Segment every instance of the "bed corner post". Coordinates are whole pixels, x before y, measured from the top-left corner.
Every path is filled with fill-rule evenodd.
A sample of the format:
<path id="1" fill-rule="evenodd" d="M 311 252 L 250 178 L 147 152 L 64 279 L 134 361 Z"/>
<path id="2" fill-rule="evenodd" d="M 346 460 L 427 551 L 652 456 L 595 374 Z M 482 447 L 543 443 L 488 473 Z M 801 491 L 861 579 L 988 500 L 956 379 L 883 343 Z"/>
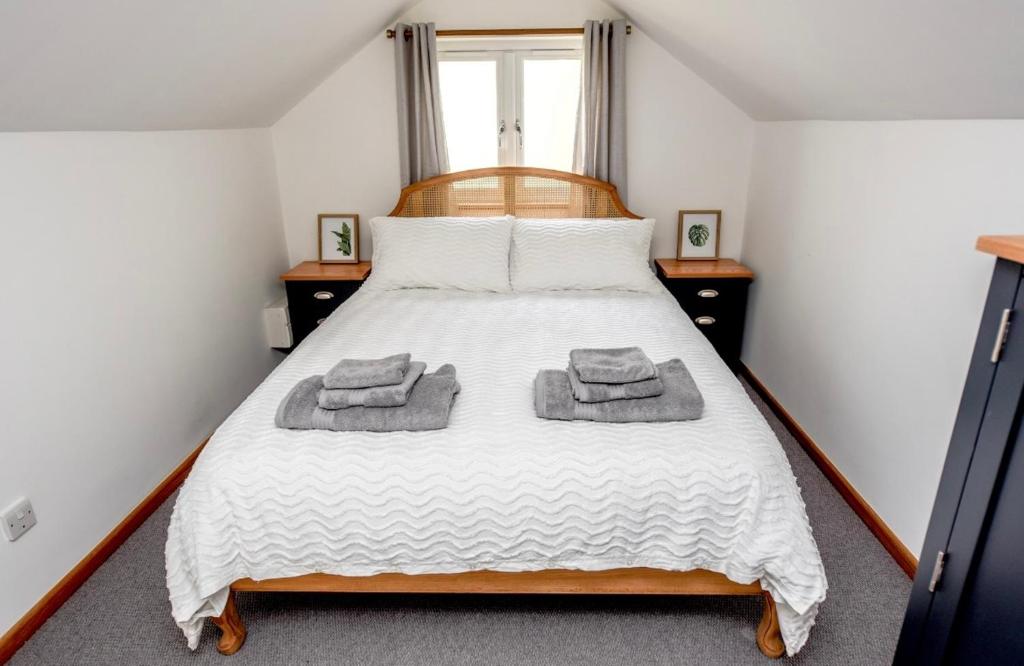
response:
<path id="1" fill-rule="evenodd" d="M 780 658 L 785 652 L 785 646 L 782 640 L 776 605 L 769 591 L 762 591 L 764 605 L 763 612 L 756 634 L 756 640 L 758 647 L 763 654 L 770 658 Z"/>
<path id="2" fill-rule="evenodd" d="M 239 616 L 235 602 L 235 590 L 229 590 L 227 601 L 222 614 L 218 617 L 211 618 L 213 622 L 221 631 L 221 637 L 217 644 L 217 648 L 220 653 L 226 655 L 231 655 L 235 653 L 242 647 L 247 635 L 247 631 Z"/>

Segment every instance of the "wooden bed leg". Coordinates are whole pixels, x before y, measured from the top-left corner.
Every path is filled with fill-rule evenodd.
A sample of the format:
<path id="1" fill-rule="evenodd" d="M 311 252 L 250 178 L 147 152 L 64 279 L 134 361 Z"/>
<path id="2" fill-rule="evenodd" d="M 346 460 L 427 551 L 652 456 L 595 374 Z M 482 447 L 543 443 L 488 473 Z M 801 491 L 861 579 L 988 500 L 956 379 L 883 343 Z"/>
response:
<path id="1" fill-rule="evenodd" d="M 237 652 L 245 642 L 247 631 L 239 616 L 235 602 L 235 591 L 230 589 L 223 613 L 218 617 L 211 618 L 213 622 L 222 632 L 217 648 L 220 653 L 226 655 L 231 655 Z"/>
<path id="2" fill-rule="evenodd" d="M 781 635 L 776 605 L 769 591 L 762 591 L 762 595 L 764 604 L 762 617 L 757 630 L 756 641 L 761 653 L 770 658 L 780 658 L 785 652 L 785 647 Z"/>

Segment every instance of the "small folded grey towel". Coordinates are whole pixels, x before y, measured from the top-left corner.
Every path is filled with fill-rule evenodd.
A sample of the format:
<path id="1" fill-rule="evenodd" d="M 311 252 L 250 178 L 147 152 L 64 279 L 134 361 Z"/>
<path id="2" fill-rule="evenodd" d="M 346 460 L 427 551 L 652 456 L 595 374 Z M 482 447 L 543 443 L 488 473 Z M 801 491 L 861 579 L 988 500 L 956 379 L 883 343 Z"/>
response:
<path id="1" fill-rule="evenodd" d="M 318 396 L 318 403 L 321 408 L 330 410 L 347 408 L 356 406 L 379 407 L 395 407 L 405 405 L 409 395 L 414 385 L 426 369 L 426 364 L 422 362 L 410 362 L 402 382 L 398 384 L 357 389 L 320 389 Z"/>
<path id="2" fill-rule="evenodd" d="M 657 365 L 658 375 L 664 386 L 664 392 L 660 396 L 636 399 L 627 399 L 595 403 L 584 403 L 573 399 L 568 373 L 560 370 L 541 370 L 536 377 L 534 386 L 536 415 L 542 418 L 562 420 L 584 420 L 604 422 L 659 422 L 693 420 L 701 417 L 704 405 L 703 398 L 692 377 L 680 359 L 673 359 Z"/>
<path id="3" fill-rule="evenodd" d="M 570 351 L 570 362 L 575 368 L 582 382 L 617 384 L 640 381 L 655 378 L 657 374 L 654 364 L 639 347 L 628 347 L 624 348 L 596 349 L 577 349 Z"/>
<path id="4" fill-rule="evenodd" d="M 405 353 L 372 360 L 352 359 L 343 359 L 326 373 L 323 377 L 324 386 L 329 389 L 352 389 L 401 384 L 409 366 L 411 354 Z"/>
<path id="5" fill-rule="evenodd" d="M 318 429 L 338 431 L 370 431 L 377 432 L 437 430 L 447 426 L 454 399 L 460 388 L 455 375 L 455 367 L 446 363 L 435 372 L 422 375 L 413 387 L 406 404 L 398 407 L 372 407 L 358 406 L 345 409 L 327 410 L 320 408 L 317 397 L 323 386 L 323 376 L 316 375 L 300 381 L 283 399 L 275 416 L 275 423 L 278 427 L 290 429 Z"/>
<path id="6" fill-rule="evenodd" d="M 602 402 L 616 400 L 645 398 L 661 395 L 664 390 L 663 382 L 657 377 L 645 380 L 618 384 L 583 382 L 579 377 L 574 365 L 570 363 L 567 367 L 567 372 L 573 397 L 580 402 L 589 403 Z"/>

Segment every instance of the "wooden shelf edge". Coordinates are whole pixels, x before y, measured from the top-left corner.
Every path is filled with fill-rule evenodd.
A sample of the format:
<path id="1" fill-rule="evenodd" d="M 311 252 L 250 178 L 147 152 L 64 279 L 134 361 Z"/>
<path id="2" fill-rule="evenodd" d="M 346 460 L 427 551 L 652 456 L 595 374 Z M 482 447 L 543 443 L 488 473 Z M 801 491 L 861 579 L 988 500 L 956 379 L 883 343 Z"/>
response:
<path id="1" fill-rule="evenodd" d="M 668 279 L 712 278 L 717 279 L 742 279 L 753 280 L 755 276 L 754 272 L 748 267 L 733 259 L 723 258 L 719 259 L 681 260 L 673 258 L 658 258 L 654 260 L 660 275 Z"/>
<path id="2" fill-rule="evenodd" d="M 1004 259 L 1019 263 L 1024 264 L 1024 235 L 990 235 L 978 237 L 976 244 L 976 250 Z"/>
<path id="3" fill-rule="evenodd" d="M 331 264 L 322 264 L 316 261 L 303 261 L 278 277 L 283 281 L 363 281 L 368 277 L 372 269 L 371 261 L 361 261 L 357 263 Z"/>

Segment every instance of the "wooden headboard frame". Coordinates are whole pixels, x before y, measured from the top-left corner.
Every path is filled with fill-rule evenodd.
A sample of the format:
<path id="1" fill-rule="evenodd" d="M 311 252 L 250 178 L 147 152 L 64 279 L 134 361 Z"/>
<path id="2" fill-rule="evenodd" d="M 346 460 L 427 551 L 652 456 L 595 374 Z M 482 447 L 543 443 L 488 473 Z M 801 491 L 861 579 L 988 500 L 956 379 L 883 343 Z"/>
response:
<path id="1" fill-rule="evenodd" d="M 414 183 L 402 189 L 400 197 L 390 215 L 394 217 L 422 217 L 500 215 L 516 215 L 522 217 L 548 217 L 597 218 L 618 217 L 642 219 L 623 205 L 614 185 L 589 177 L 562 171 L 529 167 L 502 166 L 476 169 L 445 174 Z"/>

